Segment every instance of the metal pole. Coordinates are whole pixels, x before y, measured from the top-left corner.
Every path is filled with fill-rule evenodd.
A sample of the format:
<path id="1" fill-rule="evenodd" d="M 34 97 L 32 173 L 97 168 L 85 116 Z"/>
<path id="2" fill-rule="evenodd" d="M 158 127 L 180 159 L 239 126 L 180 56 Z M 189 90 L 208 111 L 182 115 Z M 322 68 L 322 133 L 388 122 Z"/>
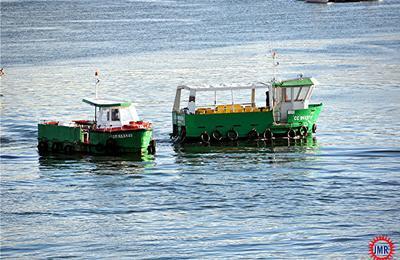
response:
<path id="1" fill-rule="evenodd" d="M 98 86 L 100 82 L 99 76 L 99 72 L 97 69 L 95 72 L 95 99 L 98 99 Z"/>

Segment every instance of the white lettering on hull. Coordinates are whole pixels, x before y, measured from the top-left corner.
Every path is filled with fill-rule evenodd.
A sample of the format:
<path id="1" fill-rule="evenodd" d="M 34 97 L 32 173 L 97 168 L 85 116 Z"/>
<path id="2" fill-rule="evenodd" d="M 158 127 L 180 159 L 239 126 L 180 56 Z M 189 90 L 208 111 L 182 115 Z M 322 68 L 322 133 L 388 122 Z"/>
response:
<path id="1" fill-rule="evenodd" d="M 111 136 L 113 137 L 112 138 L 116 139 L 129 138 L 133 136 L 132 134 L 115 134 Z"/>
<path id="2" fill-rule="evenodd" d="M 312 116 L 310 115 L 306 116 L 295 116 L 292 118 L 296 121 L 305 120 L 311 120 L 312 118 Z"/>

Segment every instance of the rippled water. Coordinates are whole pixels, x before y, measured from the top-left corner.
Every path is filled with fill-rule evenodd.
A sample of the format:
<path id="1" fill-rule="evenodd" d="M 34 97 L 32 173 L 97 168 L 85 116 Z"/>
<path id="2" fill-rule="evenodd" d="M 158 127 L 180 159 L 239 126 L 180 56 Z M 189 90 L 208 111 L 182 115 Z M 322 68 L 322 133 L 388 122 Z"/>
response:
<path id="1" fill-rule="evenodd" d="M 379 2 L 323 5 L 306 4 L 300 1 L 96 1 L 1 1 L 1 66 L 5 67 L 6 75 L 1 78 L 1 258 L 37 258 L 74 256 L 85 258 L 240 258 L 325 258 L 329 257 L 364 258 L 368 256 L 368 242 L 376 235 L 387 234 L 398 244 L 400 240 L 400 133 L 400 28 L 400 2 L 396 0 Z M 183 83 L 242 83 L 271 80 L 271 62 L 268 54 L 272 48 L 277 49 L 280 65 L 278 71 L 280 78 L 292 77 L 300 73 L 317 78 L 320 83 L 314 94 L 314 100 L 323 102 L 325 106 L 319 121 L 319 133 L 305 143 L 230 147 L 174 147 L 167 138 L 171 130 L 170 113 L 176 85 Z M 37 122 L 41 119 L 77 120 L 93 113 L 91 108 L 81 102 L 82 97 L 93 95 L 93 74 L 97 67 L 101 74 L 101 95 L 134 100 L 142 117 L 154 123 L 158 149 L 155 157 L 136 158 L 128 157 L 57 156 L 39 157 L 36 150 Z"/>

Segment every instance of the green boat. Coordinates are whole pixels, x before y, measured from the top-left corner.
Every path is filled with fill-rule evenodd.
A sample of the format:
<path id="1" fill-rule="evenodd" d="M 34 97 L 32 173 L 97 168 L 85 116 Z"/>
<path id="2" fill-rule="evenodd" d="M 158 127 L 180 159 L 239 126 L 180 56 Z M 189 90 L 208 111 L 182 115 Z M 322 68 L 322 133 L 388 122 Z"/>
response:
<path id="1" fill-rule="evenodd" d="M 38 149 L 40 154 L 51 153 L 62 153 L 69 154 L 78 153 L 115 155 L 127 153 L 149 153 L 154 154 L 155 150 L 155 144 L 152 138 L 152 123 L 139 120 L 135 107 L 131 102 L 96 99 L 83 99 L 84 102 L 94 107 L 95 114 L 93 120 L 75 120 L 69 123 L 62 123 L 58 121 L 43 121 L 38 124 Z"/>
<path id="2" fill-rule="evenodd" d="M 173 131 L 171 135 L 175 142 L 183 143 L 188 142 L 199 142 L 207 143 L 212 142 L 235 141 L 242 139 L 251 140 L 272 140 L 278 138 L 299 139 L 314 134 L 317 129 L 317 121 L 323 104 L 310 104 L 310 99 L 317 82 L 314 78 L 301 77 L 283 81 L 274 81 L 270 83 L 257 83 L 246 85 L 195 86 L 182 85 L 177 87 L 172 114 Z M 234 92 L 246 92 L 238 97 L 247 96 L 246 102 L 234 102 Z M 205 105 L 198 105 L 197 96 L 208 96 Z M 183 92 L 189 95 L 185 102 L 182 98 Z M 211 105 L 206 103 L 211 100 L 215 101 Z M 261 93 L 257 97 L 256 92 Z"/>

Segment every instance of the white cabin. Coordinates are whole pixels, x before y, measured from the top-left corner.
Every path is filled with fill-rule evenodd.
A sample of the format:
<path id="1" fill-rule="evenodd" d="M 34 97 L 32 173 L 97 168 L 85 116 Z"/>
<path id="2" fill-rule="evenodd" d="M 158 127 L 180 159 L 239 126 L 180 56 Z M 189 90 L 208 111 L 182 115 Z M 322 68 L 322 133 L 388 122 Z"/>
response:
<path id="1" fill-rule="evenodd" d="M 120 101 L 97 99 L 93 99 L 87 98 L 82 100 L 82 101 L 95 107 L 95 123 L 97 128 L 102 128 L 121 127 L 125 125 L 128 125 L 132 122 L 141 121 L 138 115 L 135 107 L 133 103 L 124 101 Z"/>

